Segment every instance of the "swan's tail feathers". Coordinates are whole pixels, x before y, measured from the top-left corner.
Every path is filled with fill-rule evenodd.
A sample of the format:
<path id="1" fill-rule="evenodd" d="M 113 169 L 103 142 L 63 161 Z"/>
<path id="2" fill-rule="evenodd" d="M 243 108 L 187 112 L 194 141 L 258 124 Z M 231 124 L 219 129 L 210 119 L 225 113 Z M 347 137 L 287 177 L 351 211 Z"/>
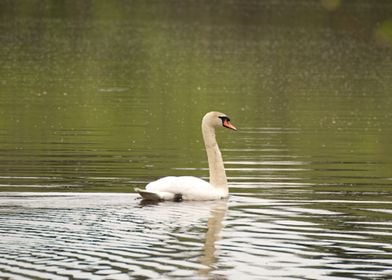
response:
<path id="1" fill-rule="evenodd" d="M 144 190 L 137 188 L 135 188 L 135 191 L 139 193 L 139 194 L 142 198 L 144 200 L 148 201 L 152 201 L 157 202 L 165 200 L 157 194 L 157 193 Z"/>

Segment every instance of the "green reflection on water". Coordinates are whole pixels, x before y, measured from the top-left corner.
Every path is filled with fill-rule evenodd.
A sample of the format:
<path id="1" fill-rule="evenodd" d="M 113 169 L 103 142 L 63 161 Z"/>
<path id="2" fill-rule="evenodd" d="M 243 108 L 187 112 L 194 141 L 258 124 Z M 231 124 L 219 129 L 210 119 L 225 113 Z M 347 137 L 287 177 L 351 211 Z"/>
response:
<path id="1" fill-rule="evenodd" d="M 162 1 L 98 2 L 6 1 L 1 3 L 1 90 L 0 117 L 2 190 L 31 189 L 31 180 L 18 177 L 35 177 L 36 185 L 60 186 L 54 189 L 128 191 L 130 185 L 139 185 L 162 175 L 190 173 L 197 176 L 206 176 L 206 163 L 199 129 L 201 116 L 208 110 L 219 110 L 229 114 L 240 130 L 237 134 L 220 133 L 225 161 L 257 161 L 278 155 L 261 150 L 270 146 L 280 150 L 279 155 L 299 157 L 306 162 L 307 170 L 294 173 L 308 183 L 316 184 L 325 181 L 337 187 L 363 180 L 364 167 L 369 181 L 380 182 L 381 189 L 391 177 L 391 81 L 392 49 L 389 43 L 391 6 L 390 1 L 363 1 L 359 4 L 343 1 L 272 1 L 256 2 Z M 295 133 L 279 133 L 270 138 L 263 134 L 247 134 L 240 131 L 256 131 L 261 128 L 293 129 Z M 237 183 L 243 170 L 231 173 Z M 344 173 L 350 163 L 363 164 Z M 337 171 L 328 173 L 320 164 Z M 264 171 L 260 169 L 250 174 L 257 176 Z M 250 147 L 255 149 L 251 154 L 244 151 Z"/>

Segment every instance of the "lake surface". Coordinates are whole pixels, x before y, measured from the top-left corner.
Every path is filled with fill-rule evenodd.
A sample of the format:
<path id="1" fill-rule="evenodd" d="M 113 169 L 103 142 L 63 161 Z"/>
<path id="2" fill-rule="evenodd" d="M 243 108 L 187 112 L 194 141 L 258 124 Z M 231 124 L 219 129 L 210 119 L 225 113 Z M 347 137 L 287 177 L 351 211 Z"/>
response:
<path id="1" fill-rule="evenodd" d="M 168 1 L 87 2 L 3 1 L 0 5 L 0 278 L 9 279 L 355 279 L 392 279 L 392 1 L 175 1 Z M 190 175 L 208 179 L 207 163 L 200 130 L 201 117 L 211 109 L 227 113 L 239 131 L 218 131 L 218 137 L 230 183 L 231 197 L 225 201 L 141 204 L 133 190 L 164 175 Z"/>
<path id="2" fill-rule="evenodd" d="M 349 199 L 345 196 L 312 200 L 298 194 L 296 199 L 282 195 L 281 199 L 251 195 L 232 195 L 228 201 L 194 202 L 177 203 L 168 202 L 157 205 L 141 205 L 134 194 L 16 193 L 5 193 L 0 196 L 1 225 L 0 255 L 0 277 L 15 279 L 173 279 L 388 279 L 391 275 L 391 199 Z"/>

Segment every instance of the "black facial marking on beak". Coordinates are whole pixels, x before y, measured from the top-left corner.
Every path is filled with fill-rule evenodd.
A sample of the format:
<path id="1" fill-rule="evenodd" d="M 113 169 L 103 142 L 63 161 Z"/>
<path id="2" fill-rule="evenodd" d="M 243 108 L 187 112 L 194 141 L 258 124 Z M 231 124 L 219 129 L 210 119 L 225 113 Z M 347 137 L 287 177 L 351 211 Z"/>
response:
<path id="1" fill-rule="evenodd" d="M 230 122 L 230 118 L 226 116 L 219 116 L 219 117 L 222 121 L 222 126 L 233 130 L 237 130 L 235 126 L 233 126 Z"/>

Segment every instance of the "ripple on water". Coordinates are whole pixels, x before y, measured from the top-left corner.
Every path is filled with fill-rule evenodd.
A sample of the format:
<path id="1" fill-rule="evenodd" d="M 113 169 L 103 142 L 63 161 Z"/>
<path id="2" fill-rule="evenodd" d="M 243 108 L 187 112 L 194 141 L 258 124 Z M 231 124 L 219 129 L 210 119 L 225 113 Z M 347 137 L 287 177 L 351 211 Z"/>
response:
<path id="1" fill-rule="evenodd" d="M 140 205 L 133 194 L 1 194 L 0 201 L 0 235 L 0 277 L 16 279 L 33 278 L 60 279 L 105 279 L 154 278 L 202 278 L 209 277 L 237 279 L 246 277 L 261 279 L 280 278 L 301 278 L 322 279 L 386 277 L 391 274 L 391 223 L 387 220 L 371 221 L 361 220 L 342 206 L 355 204 L 362 211 L 373 211 L 372 203 L 356 201 L 327 201 L 336 205 L 337 212 L 330 208 L 320 209 L 320 201 L 315 203 L 305 200 L 264 199 L 233 195 L 229 201 L 209 202 L 164 203 L 157 205 Z M 384 201 L 383 209 L 387 208 L 388 201 Z"/>

